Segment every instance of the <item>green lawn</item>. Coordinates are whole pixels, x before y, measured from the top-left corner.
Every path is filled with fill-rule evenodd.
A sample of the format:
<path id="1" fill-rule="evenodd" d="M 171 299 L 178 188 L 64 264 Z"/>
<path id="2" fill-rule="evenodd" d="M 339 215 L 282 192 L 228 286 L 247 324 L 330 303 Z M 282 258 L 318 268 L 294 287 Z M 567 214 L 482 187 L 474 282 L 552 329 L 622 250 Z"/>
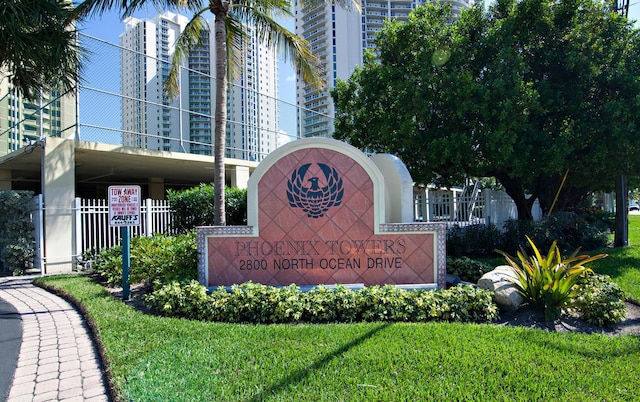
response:
<path id="1" fill-rule="evenodd" d="M 589 254 L 606 253 L 610 257 L 593 262 L 592 267 L 596 272 L 609 275 L 623 288 L 627 297 L 640 303 L 640 215 L 629 215 L 629 247 L 601 249 L 589 252 Z"/>
<path id="2" fill-rule="evenodd" d="M 145 315 L 114 299 L 105 289 L 83 276 L 43 277 L 42 282 L 72 294 L 85 308 L 95 325 L 109 365 L 109 372 L 120 400 L 145 401 L 341 401 L 492 400 L 565 400 L 569 401 L 606 400 L 640 400 L 640 387 L 636 386 L 640 373 L 640 337 L 629 336 L 610 338 L 600 335 L 550 333 L 538 330 L 488 325 L 432 323 L 420 324 L 394 323 L 375 323 L 308 325 L 247 325 L 207 323 Z"/>

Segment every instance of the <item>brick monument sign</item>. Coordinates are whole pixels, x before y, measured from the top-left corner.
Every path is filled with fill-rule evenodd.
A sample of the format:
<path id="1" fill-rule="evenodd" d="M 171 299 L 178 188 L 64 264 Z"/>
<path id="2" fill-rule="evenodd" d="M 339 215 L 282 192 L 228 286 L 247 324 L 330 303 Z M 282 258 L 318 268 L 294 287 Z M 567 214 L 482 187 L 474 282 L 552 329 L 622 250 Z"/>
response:
<path id="1" fill-rule="evenodd" d="M 403 207 L 412 216 L 413 201 L 411 186 L 403 204 L 401 190 L 392 191 L 400 180 L 397 172 L 384 163 L 376 163 L 360 151 L 345 143 L 327 138 L 300 139 L 277 149 L 261 162 L 251 176 L 248 185 L 248 226 L 198 227 L 199 281 L 207 287 L 226 286 L 251 281 L 272 286 L 334 284 L 361 284 L 366 286 L 388 284 L 445 287 L 445 223 L 392 222 L 392 217 Z"/>

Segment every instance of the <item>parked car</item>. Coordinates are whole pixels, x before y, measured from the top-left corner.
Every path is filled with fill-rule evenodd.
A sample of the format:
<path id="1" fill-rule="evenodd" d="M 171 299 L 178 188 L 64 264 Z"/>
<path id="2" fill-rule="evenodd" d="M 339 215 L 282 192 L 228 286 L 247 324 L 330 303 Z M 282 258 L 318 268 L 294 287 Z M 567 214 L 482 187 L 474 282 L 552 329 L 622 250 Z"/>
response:
<path id="1" fill-rule="evenodd" d="M 631 200 L 629 202 L 628 210 L 631 211 L 640 211 L 640 206 L 637 201 Z"/>

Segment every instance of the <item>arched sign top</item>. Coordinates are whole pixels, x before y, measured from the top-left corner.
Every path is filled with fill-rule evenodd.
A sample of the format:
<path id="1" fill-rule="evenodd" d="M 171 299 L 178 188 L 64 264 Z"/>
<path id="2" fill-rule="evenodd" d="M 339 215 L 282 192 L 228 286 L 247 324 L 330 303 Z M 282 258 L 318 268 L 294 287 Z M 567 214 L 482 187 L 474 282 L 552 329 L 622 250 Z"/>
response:
<path id="1" fill-rule="evenodd" d="M 282 159 L 301 151 L 305 159 L 300 161 L 302 163 L 298 168 L 307 164 L 322 163 L 323 159 L 327 161 L 326 154 L 332 152 L 342 155 L 359 165 L 373 183 L 374 219 L 375 224 L 383 223 L 385 214 L 384 177 L 376 165 L 360 150 L 344 142 L 333 139 L 321 137 L 301 139 L 286 144 L 269 154 L 258 166 L 249 179 L 247 190 L 248 213 L 247 218 L 247 224 L 259 228 L 258 204 L 253 202 L 260 199 L 259 184 L 265 175 Z M 326 163 L 323 165 L 330 169 L 337 168 Z M 337 169 L 335 174 L 341 175 Z"/>

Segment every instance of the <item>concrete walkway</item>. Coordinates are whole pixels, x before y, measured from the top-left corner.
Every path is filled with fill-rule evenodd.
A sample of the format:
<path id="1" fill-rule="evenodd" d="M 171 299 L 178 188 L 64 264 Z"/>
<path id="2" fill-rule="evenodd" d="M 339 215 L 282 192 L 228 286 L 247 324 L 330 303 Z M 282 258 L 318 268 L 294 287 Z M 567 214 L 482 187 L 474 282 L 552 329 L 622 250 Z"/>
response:
<path id="1" fill-rule="evenodd" d="M 66 301 L 32 284 L 33 277 L 8 277 L 0 279 L 0 298 L 15 308 L 13 313 L 5 308 L 5 318 L 0 323 L 15 334 L 15 325 L 22 324 L 22 339 L 16 363 L 7 348 L 20 343 L 3 342 L 0 346 L 0 359 L 5 363 L 3 373 L 10 370 L 11 362 L 4 359 L 14 360 L 15 370 L 12 382 L 7 395 L 0 394 L 0 401 L 6 398 L 7 402 L 38 401 L 110 401 L 100 359 L 91 337 L 88 327 L 76 309 Z"/>

